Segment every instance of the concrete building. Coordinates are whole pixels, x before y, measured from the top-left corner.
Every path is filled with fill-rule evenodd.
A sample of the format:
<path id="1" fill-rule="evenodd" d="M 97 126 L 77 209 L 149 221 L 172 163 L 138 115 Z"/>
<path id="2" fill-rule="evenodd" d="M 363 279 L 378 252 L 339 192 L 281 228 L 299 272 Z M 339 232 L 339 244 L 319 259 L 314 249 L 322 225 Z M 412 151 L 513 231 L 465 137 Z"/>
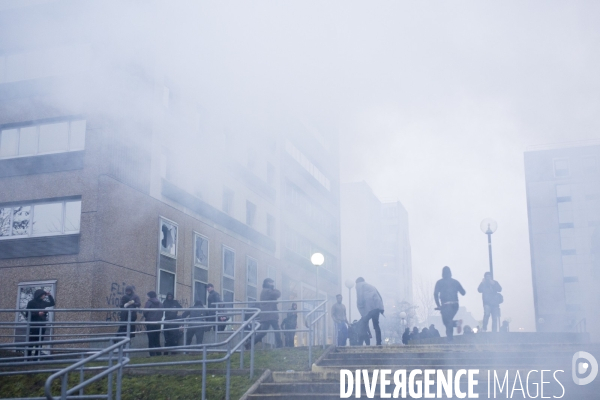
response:
<path id="1" fill-rule="evenodd" d="M 343 282 L 349 279 L 353 281 L 361 275 L 367 282 L 376 286 L 383 298 L 387 315 L 392 315 L 402 302 L 412 303 L 412 278 L 411 253 L 408 229 L 408 214 L 400 202 L 382 203 L 374 194 L 365 181 L 352 183 L 345 183 L 341 185 L 342 264 L 342 278 Z M 360 318 L 356 305 L 355 290 L 352 288 L 352 319 Z M 346 288 L 343 293 L 344 297 L 348 298 L 348 292 Z"/>
<path id="2" fill-rule="evenodd" d="M 184 306 L 192 305 L 195 298 L 206 299 L 206 284 L 212 282 L 226 301 L 252 301 L 258 298 L 263 278 L 272 277 L 287 299 L 315 298 L 316 270 L 309 257 L 316 250 L 326 255 L 319 282 L 320 297 L 335 295 L 340 289 L 339 170 L 336 132 L 322 123 L 304 123 L 293 117 L 258 123 L 230 117 L 237 111 L 227 109 L 227 116 L 199 106 L 200 101 L 184 91 L 186 77 L 173 76 L 156 61 L 161 52 L 145 22 L 153 13 L 138 15 L 135 9 L 115 20 L 103 2 L 54 1 L 0 11 L 0 282 L 0 308 L 23 307 L 36 288 L 44 287 L 56 294 L 58 308 L 115 307 L 127 285 L 134 285 L 142 300 L 150 289 L 163 296 L 172 291 Z M 109 20 L 114 31 L 127 32 L 130 36 L 103 34 Z M 22 34 L 45 31 L 46 35 Z"/>
<path id="3" fill-rule="evenodd" d="M 525 169 L 535 311 L 537 331 L 588 331 L 596 341 L 600 336 L 600 318 L 597 311 L 600 306 L 600 293 L 597 288 L 600 277 L 600 171 L 599 166 L 600 144 L 566 147 L 547 147 L 525 152 Z"/>

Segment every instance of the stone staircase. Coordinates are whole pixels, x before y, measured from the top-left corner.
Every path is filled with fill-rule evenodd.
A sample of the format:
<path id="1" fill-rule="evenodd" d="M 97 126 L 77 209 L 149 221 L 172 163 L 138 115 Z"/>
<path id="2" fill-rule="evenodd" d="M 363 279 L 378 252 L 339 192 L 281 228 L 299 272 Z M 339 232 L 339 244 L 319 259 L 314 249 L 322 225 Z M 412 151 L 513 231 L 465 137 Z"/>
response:
<path id="1" fill-rule="evenodd" d="M 296 399 L 340 399 L 340 369 L 348 369 L 354 374 L 356 370 L 367 370 L 370 377 L 376 369 L 406 370 L 407 378 L 412 370 L 453 370 L 453 375 L 459 370 L 478 369 L 479 373 L 474 377 L 478 382 L 474 389 L 479 398 L 535 398 L 540 398 L 541 370 L 548 371 L 544 373 L 544 397 L 568 399 L 600 399 L 600 375 L 588 385 L 580 386 L 573 382 L 571 368 L 573 355 L 578 351 L 587 351 L 600 361 L 600 346 L 588 344 L 536 344 L 528 343 L 524 344 L 446 344 L 370 347 L 353 347 L 331 348 L 314 364 L 311 372 L 273 372 L 247 399 L 291 400 Z M 367 397 L 364 384 L 361 385 L 361 398 L 380 398 L 380 386 L 377 382 L 374 397 Z M 459 383 L 460 392 L 467 393 L 468 388 L 467 376 L 463 375 Z M 437 385 L 434 373 L 430 393 L 437 394 Z M 507 379 L 502 392 L 498 384 L 494 385 L 494 376 L 498 377 L 499 384 L 503 383 L 506 375 Z M 392 382 L 385 392 L 391 394 L 395 387 L 392 376 L 387 376 Z M 407 387 L 406 398 L 422 398 L 418 396 L 411 397 Z M 421 373 L 416 380 L 420 382 L 424 379 Z M 565 372 L 556 372 L 557 383 L 553 375 L 558 369 Z M 527 374 L 533 370 L 538 371 L 531 373 L 527 383 Z M 491 379 L 488 386 L 488 372 Z M 356 398 L 354 391 L 350 398 Z"/>

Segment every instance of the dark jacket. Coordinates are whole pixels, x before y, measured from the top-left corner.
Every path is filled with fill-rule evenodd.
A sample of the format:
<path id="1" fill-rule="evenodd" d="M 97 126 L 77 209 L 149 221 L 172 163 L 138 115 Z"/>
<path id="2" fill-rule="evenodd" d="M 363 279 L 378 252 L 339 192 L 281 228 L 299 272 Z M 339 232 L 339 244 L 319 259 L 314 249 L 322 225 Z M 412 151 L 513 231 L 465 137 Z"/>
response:
<path id="1" fill-rule="evenodd" d="M 186 311 L 182 314 L 182 318 L 189 318 L 193 322 L 201 322 L 206 320 L 206 316 L 210 313 L 206 309 L 201 301 L 197 301 L 191 308 L 199 309 L 197 310 Z M 189 329 L 195 329 L 200 326 L 195 326 L 191 325 Z M 202 327 L 203 330 L 209 330 L 210 326 Z"/>
<path id="2" fill-rule="evenodd" d="M 161 311 L 144 311 L 143 314 L 147 322 L 156 322 L 162 320 L 163 312 Z M 150 298 L 145 304 L 144 308 L 148 309 L 157 308 L 162 308 L 162 304 L 158 298 Z"/>
<path id="3" fill-rule="evenodd" d="M 45 308 L 54 306 L 55 302 L 53 296 L 47 295 L 47 300 L 42 300 L 41 296 L 47 293 L 42 289 L 37 289 L 34 294 L 34 298 L 27 303 L 26 309 L 31 310 L 44 310 Z M 48 312 L 43 311 L 43 315 L 39 315 L 39 311 L 35 312 L 31 312 L 30 322 L 46 322 L 48 318 Z M 28 313 L 24 311 L 23 315 L 28 319 Z"/>
<path id="4" fill-rule="evenodd" d="M 444 267 L 443 272 L 443 278 L 437 281 L 434 291 L 434 298 L 437 305 L 439 307 L 445 303 L 449 302 L 453 302 L 458 303 L 458 293 L 460 293 L 464 296 L 466 292 L 462 286 L 457 280 L 453 279 L 450 269 L 448 267 Z"/>
<path id="5" fill-rule="evenodd" d="M 163 303 L 163 308 L 182 308 L 182 307 L 178 301 L 174 299 L 170 300 L 168 298 L 170 294 L 172 296 L 171 292 L 167 294 L 167 298 Z M 164 312 L 165 318 L 165 320 L 173 320 L 178 318 L 178 311 L 174 310 L 176 311 L 166 311 Z"/>
<path id="6" fill-rule="evenodd" d="M 410 339 L 410 330 L 407 328 L 404 332 L 402 336 L 402 343 L 406 345 L 407 345 Z"/>
<path id="7" fill-rule="evenodd" d="M 218 303 L 222 302 L 220 294 L 215 290 L 214 290 L 208 294 L 207 305 L 208 303 L 208 308 L 215 308 L 217 307 L 217 303 Z"/>
<path id="8" fill-rule="evenodd" d="M 440 337 L 440 334 L 438 330 L 434 327 L 432 329 L 430 326 L 429 331 L 429 333 L 430 337 L 435 338 Z"/>
<path id="9" fill-rule="evenodd" d="M 273 302 L 268 303 L 261 303 L 260 306 L 261 312 L 257 318 L 261 321 L 279 321 L 279 314 L 275 311 L 278 311 L 277 303 Z M 278 290 L 273 288 L 263 288 L 260 295 L 260 301 L 273 301 L 279 299 L 282 293 Z"/>
<path id="10" fill-rule="evenodd" d="M 481 282 L 478 288 L 478 292 L 482 294 L 483 305 L 489 305 L 494 307 L 499 305 L 498 297 L 497 293 L 501 292 L 502 288 L 498 282 L 493 279 L 490 283 L 486 280 Z"/>
<path id="11" fill-rule="evenodd" d="M 141 308 L 141 301 L 138 295 L 134 293 L 134 288 L 131 286 L 127 286 L 125 292 L 126 292 L 121 298 L 119 308 Z M 127 320 L 128 312 L 126 311 L 122 311 L 120 317 L 122 322 Z M 132 312 L 132 319 L 134 322 L 137 318 L 137 312 Z M 125 305 L 131 300 L 133 300 L 133 303 L 126 307 Z M 127 291 L 131 291 L 131 295 L 127 295 Z"/>
<path id="12" fill-rule="evenodd" d="M 282 329 L 296 329 L 297 327 L 297 317 L 298 319 L 297 311 L 290 311 L 289 313 L 288 311 L 286 318 L 283 320 L 281 325 Z"/>

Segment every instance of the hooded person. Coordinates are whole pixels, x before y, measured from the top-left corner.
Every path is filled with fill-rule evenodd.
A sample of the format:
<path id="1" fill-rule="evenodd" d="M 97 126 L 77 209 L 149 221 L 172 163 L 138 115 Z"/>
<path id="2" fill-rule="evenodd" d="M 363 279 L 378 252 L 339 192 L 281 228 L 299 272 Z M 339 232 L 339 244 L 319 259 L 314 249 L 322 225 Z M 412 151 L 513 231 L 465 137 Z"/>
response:
<path id="1" fill-rule="evenodd" d="M 435 338 L 440 337 L 439 331 L 436 329 L 434 324 L 431 324 L 429 327 L 429 331 L 430 337 Z"/>
<path id="2" fill-rule="evenodd" d="M 169 321 L 175 321 L 179 318 L 177 308 L 182 308 L 181 304 L 175 299 L 173 293 L 169 292 L 166 297 L 165 301 L 163 303 L 163 308 L 176 309 L 172 311 L 164 311 L 164 320 L 163 329 L 164 343 L 165 347 L 171 347 L 179 345 L 179 340 L 180 334 L 179 329 L 180 325 L 179 322 L 166 322 Z"/>
<path id="3" fill-rule="evenodd" d="M 375 331 L 376 341 L 376 345 L 382 345 L 382 339 L 381 330 L 379 324 L 379 315 L 384 313 L 384 307 L 381 295 L 375 287 L 365 282 L 364 278 L 360 277 L 356 279 L 357 307 L 363 319 L 365 320 L 368 328 L 368 321 L 371 320 Z"/>
<path id="4" fill-rule="evenodd" d="M 196 310 L 190 310 L 186 311 L 182 314 L 182 318 L 188 319 L 186 325 L 188 327 L 186 333 L 186 344 L 187 346 L 191 345 L 195 335 L 196 338 L 196 344 L 203 344 L 204 331 L 210 330 L 210 326 L 204 326 L 203 322 L 206 322 L 209 313 L 204 306 L 203 302 L 199 299 L 197 299 L 192 307 Z"/>
<path id="5" fill-rule="evenodd" d="M 498 332 L 500 315 L 500 305 L 503 301 L 503 296 L 499 293 L 503 290 L 499 283 L 493 279 L 491 272 L 487 271 L 484 275 L 484 277 L 478 288 L 478 292 L 482 294 L 482 299 L 484 308 L 483 327 L 482 331 L 486 332 L 490 316 L 492 317 L 492 332 Z"/>
<path id="6" fill-rule="evenodd" d="M 275 301 L 281 297 L 281 293 L 279 290 L 275 289 L 274 280 L 270 278 L 266 278 L 263 282 L 259 306 L 261 313 L 257 316 L 260 323 L 259 332 L 255 336 L 254 342 L 260 342 L 267 333 L 267 329 L 271 328 L 276 331 L 280 331 L 279 322 L 279 316 L 277 304 Z M 283 346 L 280 332 L 274 332 L 277 347 L 279 348 Z M 250 348 L 250 342 L 247 342 L 245 347 Z"/>
<path id="7" fill-rule="evenodd" d="M 151 291 L 147 293 L 148 299 L 145 304 L 144 307 L 143 315 L 146 321 L 146 327 L 148 338 L 148 348 L 152 349 L 161 347 L 160 338 L 161 321 L 163 316 L 163 311 L 153 310 L 154 309 L 162 308 L 162 304 L 158 298 L 156 292 Z M 149 350 L 150 356 L 156 356 L 161 355 L 160 352 Z"/>
<path id="8" fill-rule="evenodd" d="M 281 324 L 281 328 L 284 330 L 293 330 L 297 328 L 297 320 L 298 316 L 297 307 L 297 303 L 292 303 L 291 307 L 287 315 L 284 319 Z M 284 339 L 286 347 L 294 347 L 294 342 L 296 333 L 292 331 L 293 332 L 284 332 Z"/>
<path id="9" fill-rule="evenodd" d="M 405 345 L 407 345 L 410 339 L 410 328 L 406 327 L 404 332 L 402 336 L 402 343 Z"/>
<path id="10" fill-rule="evenodd" d="M 124 309 L 120 314 L 120 320 L 124 322 L 128 321 L 128 316 L 130 322 L 135 322 L 137 319 L 137 311 L 128 311 L 128 310 L 140 308 L 141 306 L 141 301 L 138 295 L 134 291 L 134 286 L 126 286 L 125 290 L 125 294 L 121 298 L 119 307 Z M 119 335 L 126 335 L 127 329 L 127 324 L 121 324 L 117 333 Z M 136 325 L 130 325 L 130 336 L 132 339 L 135 335 Z"/>
<path id="11" fill-rule="evenodd" d="M 458 334 L 460 334 L 462 330 L 462 320 L 452 320 L 458 311 L 459 307 L 458 293 L 464 296 L 466 292 L 460 283 L 456 280 L 452 278 L 452 274 L 449 266 L 444 266 L 442 272 L 442 279 L 437 281 L 434 290 L 434 298 L 438 309 L 441 313 L 443 322 L 446 328 L 446 335 L 449 341 L 453 340 L 454 327 L 457 327 Z"/>
<path id="12" fill-rule="evenodd" d="M 26 308 L 28 310 L 33 310 L 28 312 L 24 312 L 23 315 L 31 322 L 29 332 L 29 342 L 37 342 L 38 344 L 33 345 L 33 348 L 40 348 L 42 344 L 39 344 L 43 339 L 46 329 L 44 326 L 48 319 L 48 312 L 44 310 L 55 305 L 55 300 L 51 294 L 42 289 L 38 289 L 34 292 L 33 299 L 28 302 Z M 39 350 L 28 350 L 27 353 L 28 356 L 39 354 Z"/>

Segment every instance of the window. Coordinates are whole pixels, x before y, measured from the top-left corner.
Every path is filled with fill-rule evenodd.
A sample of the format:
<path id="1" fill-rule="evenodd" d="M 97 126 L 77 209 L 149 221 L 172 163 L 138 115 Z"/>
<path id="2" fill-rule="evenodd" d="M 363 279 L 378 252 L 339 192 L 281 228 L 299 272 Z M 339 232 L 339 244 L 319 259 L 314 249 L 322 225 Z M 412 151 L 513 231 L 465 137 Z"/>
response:
<path id="1" fill-rule="evenodd" d="M 558 208 L 558 215 L 559 223 L 563 224 L 564 223 L 573 223 L 573 207 L 571 202 L 560 202 L 557 204 Z"/>
<path id="2" fill-rule="evenodd" d="M 272 237 L 276 236 L 275 235 L 275 219 L 272 215 L 268 214 L 267 215 L 267 236 Z"/>
<path id="3" fill-rule="evenodd" d="M 324 187 L 328 190 L 330 190 L 330 180 L 298 149 L 290 142 L 288 140 L 286 143 L 286 152 L 291 155 L 294 160 L 295 160 Z"/>
<path id="4" fill-rule="evenodd" d="M 569 170 L 569 163 L 568 159 L 555 159 L 554 162 L 554 176 L 557 177 L 568 177 L 570 173 Z"/>
<path id="5" fill-rule="evenodd" d="M 84 150 L 85 146 L 86 120 L 73 120 L 58 122 L 32 125 L 3 129 L 0 132 L 0 158 L 6 158 L 30 156 L 55 153 Z"/>
<path id="6" fill-rule="evenodd" d="M 255 222 L 256 206 L 256 205 L 249 201 L 246 201 L 246 224 L 249 226 L 253 227 Z"/>
<path id="7" fill-rule="evenodd" d="M 194 233 L 194 255 L 193 280 L 194 284 L 193 289 L 193 301 L 200 300 L 206 305 L 207 297 L 207 293 L 206 286 L 208 282 L 208 265 L 209 250 L 208 245 L 209 243 L 207 238 L 196 233 Z"/>
<path id="8" fill-rule="evenodd" d="M 159 218 L 159 251 L 160 253 L 158 271 L 158 284 L 159 296 L 163 297 L 170 293 L 175 294 L 176 266 L 177 251 L 178 225 L 174 222 L 163 218 Z"/>
<path id="9" fill-rule="evenodd" d="M 258 281 L 257 272 L 258 268 L 257 267 L 257 261 L 250 257 L 246 257 L 247 278 L 246 301 L 250 302 L 258 300 L 258 292 L 257 285 Z"/>
<path id="10" fill-rule="evenodd" d="M 575 243 L 575 238 L 574 229 L 572 228 L 563 228 L 565 229 L 560 229 L 561 243 L 561 250 L 573 250 L 576 248 Z"/>
<path id="11" fill-rule="evenodd" d="M 233 209 L 234 193 L 233 191 L 227 188 L 224 188 L 223 193 L 223 200 L 222 209 L 225 213 L 230 215 L 233 213 Z"/>
<path id="12" fill-rule="evenodd" d="M 61 201 L 5 206 L 0 206 L 0 239 L 20 238 L 24 237 L 57 235 L 78 233 L 80 229 L 81 200 L 68 200 Z"/>
<path id="13" fill-rule="evenodd" d="M 160 252 L 165 255 L 176 259 L 177 253 L 177 225 L 169 220 L 161 219 L 160 222 L 160 241 L 159 239 L 160 247 Z"/>
<path id="14" fill-rule="evenodd" d="M 557 200 L 558 202 L 562 202 L 571 201 L 571 185 L 566 185 L 562 184 L 564 185 L 556 185 L 556 192 Z"/>
<path id="15" fill-rule="evenodd" d="M 222 283 L 223 301 L 228 302 L 233 302 L 234 300 L 235 258 L 235 252 L 231 249 L 223 246 L 223 281 Z"/>
<path id="16" fill-rule="evenodd" d="M 272 164 L 268 163 L 267 164 L 267 183 L 272 186 L 275 185 L 275 168 Z"/>

